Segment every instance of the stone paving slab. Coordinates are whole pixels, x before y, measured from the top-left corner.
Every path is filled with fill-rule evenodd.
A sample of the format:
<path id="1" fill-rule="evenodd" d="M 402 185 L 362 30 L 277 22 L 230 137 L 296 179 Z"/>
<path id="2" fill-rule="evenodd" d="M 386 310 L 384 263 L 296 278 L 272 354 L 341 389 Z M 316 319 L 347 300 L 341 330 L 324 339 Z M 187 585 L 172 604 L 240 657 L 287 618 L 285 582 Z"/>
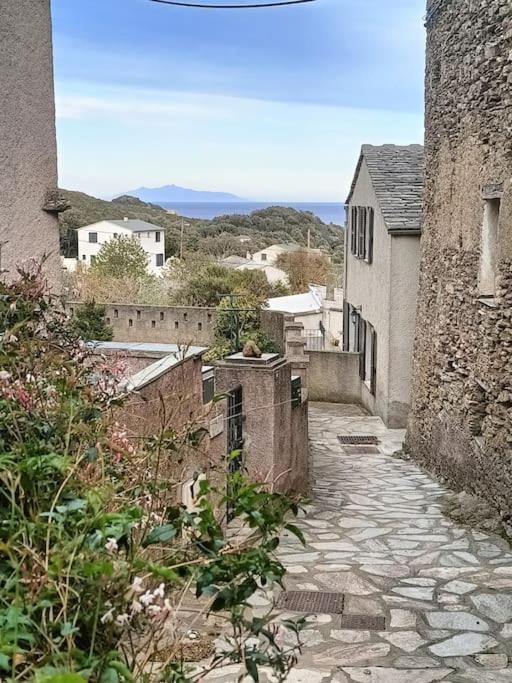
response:
<path id="1" fill-rule="evenodd" d="M 402 446 L 403 430 L 388 430 L 379 418 L 366 416 L 355 407 L 315 404 L 310 407 L 310 426 L 312 469 L 312 505 L 298 523 L 306 538 L 306 548 L 288 533 L 283 536 L 278 555 L 288 569 L 285 587 L 289 590 L 316 590 L 345 592 L 345 613 L 386 616 L 386 631 L 352 631 L 341 628 L 339 615 L 311 616 L 302 659 L 288 679 L 291 683 L 429 683 L 433 681 L 500 683 L 512 683 L 512 553 L 507 543 L 497 536 L 460 527 L 442 515 L 441 508 L 446 491 L 414 464 L 390 456 Z M 381 440 L 376 454 L 372 445 L 356 454 L 345 451 L 336 438 L 341 434 L 375 434 Z M 236 681 L 235 669 L 216 672 L 211 680 Z M 271 604 L 269 596 L 259 596 L 253 610 L 265 613 Z"/>

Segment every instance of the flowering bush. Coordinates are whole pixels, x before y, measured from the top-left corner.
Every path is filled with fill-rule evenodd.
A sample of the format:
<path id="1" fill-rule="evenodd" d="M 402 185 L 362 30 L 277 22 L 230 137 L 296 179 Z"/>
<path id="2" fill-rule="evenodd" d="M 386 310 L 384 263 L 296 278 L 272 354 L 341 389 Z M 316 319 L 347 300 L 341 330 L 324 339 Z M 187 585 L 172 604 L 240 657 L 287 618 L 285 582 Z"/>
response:
<path id="1" fill-rule="evenodd" d="M 123 367 L 93 362 L 89 348 L 75 336 L 65 315 L 46 293 L 37 268 L 11 285 L 0 284 L 0 680 L 46 683 L 114 683 L 124 681 L 198 681 L 207 671 L 227 663 L 239 663 L 257 681 L 259 666 L 269 666 L 282 681 L 296 661 L 300 624 L 287 624 L 297 635 L 297 647 L 284 647 L 270 615 L 254 619 L 247 610 L 247 601 L 259 589 L 281 582 L 285 570 L 273 555 L 282 527 L 300 533 L 285 520 L 288 513 L 297 511 L 295 503 L 235 473 L 228 487 L 230 499 L 202 480 L 197 512 L 169 505 L 168 491 L 154 485 L 160 462 L 179 456 L 179 441 L 173 432 L 164 431 L 148 440 L 129 438 L 126 430 L 112 419 L 112 409 L 118 404 Z M 180 656 L 186 632 L 182 606 L 192 604 L 199 618 L 213 612 L 221 614 L 229 630 L 222 648 L 202 667 L 188 668 Z M 228 505 L 242 523 L 260 532 L 257 547 L 245 547 L 228 539 L 218 511 Z"/>

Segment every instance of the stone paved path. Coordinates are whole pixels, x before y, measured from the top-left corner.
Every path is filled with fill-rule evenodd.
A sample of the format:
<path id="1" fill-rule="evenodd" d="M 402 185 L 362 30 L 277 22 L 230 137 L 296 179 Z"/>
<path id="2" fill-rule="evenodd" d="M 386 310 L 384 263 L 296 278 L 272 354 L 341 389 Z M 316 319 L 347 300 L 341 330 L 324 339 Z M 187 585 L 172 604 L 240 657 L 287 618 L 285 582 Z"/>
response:
<path id="1" fill-rule="evenodd" d="M 311 618 L 311 628 L 303 634 L 306 644 L 300 663 L 288 680 L 293 683 L 427 683 L 438 681 L 492 683 L 512 682 L 512 552 L 499 537 L 459 527 L 442 515 L 441 506 L 445 490 L 413 464 L 389 456 L 401 446 L 403 431 L 386 429 L 379 418 L 363 416 L 357 407 L 322 405 L 310 406 L 313 474 L 313 505 L 299 522 L 307 541 L 305 548 L 292 537 L 283 538 L 279 556 L 288 569 L 287 590 L 339 591 L 345 593 L 345 614 L 385 616 L 385 631 L 359 631 L 342 629 L 339 616 L 321 615 Z M 341 447 L 336 436 L 342 434 L 375 434 L 381 439 L 379 447 Z M 208 680 L 236 681 L 236 671 L 223 671 L 210 676 Z M 268 609 L 265 598 L 255 599 L 255 611 Z"/>

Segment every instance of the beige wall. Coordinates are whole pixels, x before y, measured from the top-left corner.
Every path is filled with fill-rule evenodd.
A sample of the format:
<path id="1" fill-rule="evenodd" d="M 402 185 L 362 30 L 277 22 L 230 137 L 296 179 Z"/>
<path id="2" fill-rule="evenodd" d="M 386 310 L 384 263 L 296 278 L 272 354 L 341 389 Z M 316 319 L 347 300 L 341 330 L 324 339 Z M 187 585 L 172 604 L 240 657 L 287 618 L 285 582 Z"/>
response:
<path id="1" fill-rule="evenodd" d="M 46 271 L 53 285 L 58 285 L 61 271 L 59 249 L 57 215 L 43 210 L 47 193 L 57 189 L 57 164 L 50 9 L 50 0 L 0 0 L 0 226 L 1 268 L 7 270 L 7 277 L 16 276 L 16 265 L 32 259 L 39 260 L 47 254 Z"/>
<path id="2" fill-rule="evenodd" d="M 337 403 L 353 403 L 357 404 L 361 402 L 361 383 L 359 377 L 359 355 L 355 353 L 349 353 L 337 351 L 307 351 L 309 362 L 307 377 L 308 393 L 310 401 Z"/>
<path id="3" fill-rule="evenodd" d="M 366 164 L 363 160 L 350 205 L 372 206 L 375 210 L 373 260 L 371 264 L 356 258 L 350 252 L 350 243 L 346 244 L 345 259 L 345 300 L 352 305 L 361 308 L 361 317 L 373 326 L 377 334 L 377 369 L 376 396 L 371 395 L 368 382 L 360 382 L 361 403 L 371 412 L 380 416 L 390 428 L 401 428 L 406 426 L 410 397 L 412 353 L 419 267 L 419 236 L 394 236 L 390 235 L 381 213 Z"/>

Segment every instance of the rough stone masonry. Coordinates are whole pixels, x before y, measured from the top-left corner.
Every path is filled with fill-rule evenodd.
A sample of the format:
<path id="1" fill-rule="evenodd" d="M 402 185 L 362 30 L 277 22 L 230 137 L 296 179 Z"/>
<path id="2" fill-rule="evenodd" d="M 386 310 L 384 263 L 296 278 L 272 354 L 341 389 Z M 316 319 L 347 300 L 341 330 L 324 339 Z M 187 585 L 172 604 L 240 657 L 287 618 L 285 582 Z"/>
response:
<path id="1" fill-rule="evenodd" d="M 429 0 L 427 11 L 426 133 L 426 172 L 425 213 L 414 363 L 412 408 L 406 442 L 415 459 L 446 478 L 452 486 L 483 496 L 505 514 L 512 515 L 512 63 L 512 0 Z M 481 266 L 485 206 L 489 198 L 501 200 L 495 250 L 495 296 L 483 298 L 479 281 Z"/>

